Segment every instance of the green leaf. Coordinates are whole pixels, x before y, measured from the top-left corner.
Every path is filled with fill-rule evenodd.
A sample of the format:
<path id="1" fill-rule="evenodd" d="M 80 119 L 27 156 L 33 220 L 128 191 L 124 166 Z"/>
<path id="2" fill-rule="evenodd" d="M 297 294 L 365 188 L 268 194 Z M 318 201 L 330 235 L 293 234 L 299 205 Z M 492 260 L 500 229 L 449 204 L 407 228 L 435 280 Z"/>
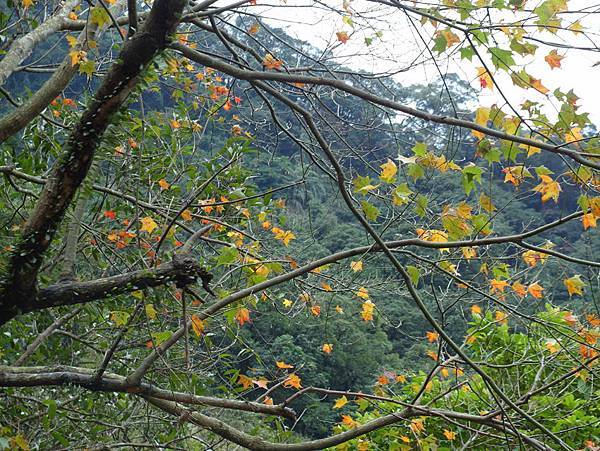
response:
<path id="1" fill-rule="evenodd" d="M 378 209 L 373 205 L 366 201 L 362 201 L 361 204 L 362 209 L 365 215 L 365 217 L 371 221 L 375 221 L 379 215 L 379 209 Z"/>
<path id="2" fill-rule="evenodd" d="M 230 265 L 234 263 L 238 260 L 239 256 L 238 250 L 234 247 L 230 246 L 231 247 L 225 247 L 221 248 L 217 261 L 217 265 L 222 265 L 226 266 Z"/>
<path id="3" fill-rule="evenodd" d="M 416 199 L 415 201 L 415 205 L 414 210 L 417 215 L 423 218 L 426 214 L 426 210 L 428 203 L 428 198 L 423 195 L 419 194 Z"/>
<path id="4" fill-rule="evenodd" d="M 410 265 L 409 264 L 406 268 L 408 273 L 410 277 L 410 279 L 413 285 L 417 286 L 419 281 L 420 276 L 420 272 L 418 268 L 414 266 Z"/>
<path id="5" fill-rule="evenodd" d="M 507 70 L 516 64 L 513 58 L 511 50 L 506 50 L 496 47 L 488 48 L 488 52 L 492 54 L 492 62 L 496 69 L 500 69 Z"/>
<path id="6" fill-rule="evenodd" d="M 462 172 L 462 183 L 466 194 L 469 195 L 471 191 L 475 188 L 475 182 L 481 183 L 481 177 L 483 169 L 479 167 L 474 165 L 463 167 Z"/>

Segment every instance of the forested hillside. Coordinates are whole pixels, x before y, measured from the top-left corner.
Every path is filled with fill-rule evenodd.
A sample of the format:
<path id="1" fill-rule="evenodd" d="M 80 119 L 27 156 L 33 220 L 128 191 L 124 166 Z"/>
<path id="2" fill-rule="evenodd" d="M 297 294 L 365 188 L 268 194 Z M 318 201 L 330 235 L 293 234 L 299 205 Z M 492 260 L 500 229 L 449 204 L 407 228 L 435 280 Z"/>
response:
<path id="1" fill-rule="evenodd" d="M 559 70 L 566 51 L 582 50 L 578 38 L 597 41 L 597 33 L 583 25 L 599 11 L 569 7 L 564 1 L 512 1 L 376 2 L 271 6 L 294 15 L 309 7 L 338 19 L 328 44 L 322 47 L 294 38 L 269 8 L 256 2 L 110 1 L 96 3 L 24 1 L 2 5 L 0 160 L 0 449 L 238 449 L 303 450 L 596 449 L 600 440 L 598 372 L 600 321 L 598 237 L 600 147 L 596 129 L 568 82 L 551 92 L 528 71 L 527 57 Z M 431 63 L 438 69 L 431 83 L 404 85 L 391 73 L 360 70 L 361 53 L 376 55 L 398 23 L 397 13 L 423 41 L 420 56 L 406 71 Z M 481 91 L 503 91 L 504 76 L 531 98 L 521 104 L 480 105 Z M 455 59 L 477 76 L 471 80 L 440 65 Z M 358 53 L 342 63 L 345 48 Z"/>

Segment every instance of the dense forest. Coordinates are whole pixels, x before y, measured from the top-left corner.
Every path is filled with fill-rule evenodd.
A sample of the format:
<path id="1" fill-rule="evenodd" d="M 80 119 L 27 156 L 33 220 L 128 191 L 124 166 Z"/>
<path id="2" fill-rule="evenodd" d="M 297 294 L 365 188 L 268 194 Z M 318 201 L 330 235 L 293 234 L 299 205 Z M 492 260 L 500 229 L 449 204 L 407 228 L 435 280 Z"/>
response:
<path id="1" fill-rule="evenodd" d="M 599 142 L 596 128 L 567 83 L 550 93 L 519 58 L 539 58 L 555 70 L 580 34 L 594 43 L 598 34 L 581 25 L 600 10 L 569 9 L 566 1 L 509 1 L 379 2 L 262 6 L 260 2 L 111 1 L 92 3 L 23 0 L 2 5 L 0 16 L 3 58 L 0 63 L 0 173 L 0 449 L 254 449 L 287 450 L 597 449 L 600 439 L 599 347 L 600 330 L 598 197 Z M 423 62 L 434 63 L 439 71 L 430 83 L 404 85 L 390 73 L 367 72 L 337 58 L 357 40 L 366 53 L 385 43 L 383 31 L 398 25 L 391 12 L 401 14 L 421 38 Z M 296 38 L 268 12 L 270 8 L 293 11 L 314 8 L 338 25 L 323 48 Z M 479 105 L 481 90 L 501 90 L 502 71 L 518 89 L 535 91 L 524 104 Z M 474 81 L 438 68 L 453 57 L 473 67 Z M 554 48 L 544 34 L 559 34 L 565 43 Z M 405 70 L 420 70 L 418 60 Z"/>

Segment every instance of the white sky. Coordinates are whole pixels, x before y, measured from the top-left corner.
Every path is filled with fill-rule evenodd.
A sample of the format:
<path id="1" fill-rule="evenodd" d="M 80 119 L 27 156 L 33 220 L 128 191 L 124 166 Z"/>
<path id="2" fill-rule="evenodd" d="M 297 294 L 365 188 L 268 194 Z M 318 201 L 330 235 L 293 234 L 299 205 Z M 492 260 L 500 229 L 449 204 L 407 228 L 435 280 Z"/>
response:
<path id="1" fill-rule="evenodd" d="M 335 46 L 335 54 L 344 65 L 377 73 L 383 72 L 398 73 L 393 77 L 402 84 L 425 83 L 439 78 L 439 71 L 430 59 L 422 39 L 426 40 L 431 48 L 429 40 L 435 30 L 429 23 L 423 28 L 416 19 L 414 23 L 421 34 L 421 38 L 404 13 L 387 6 L 379 5 L 361 0 L 353 0 L 348 5 L 358 13 L 352 16 L 356 24 L 354 29 L 343 22 L 340 15 L 330 12 L 309 0 L 289 0 L 279 6 L 263 6 L 257 1 L 262 15 L 273 18 L 272 24 L 285 28 L 292 36 L 309 42 L 318 48 Z M 592 122 L 600 129 L 600 51 L 588 51 L 572 49 L 559 49 L 559 54 L 564 56 L 561 69 L 551 69 L 543 58 L 554 48 L 537 42 L 532 42 L 539 47 L 534 58 L 516 60 L 531 75 L 539 79 L 551 92 L 559 86 L 564 93 L 571 89 L 580 97 L 580 112 L 589 112 Z M 565 14 L 564 27 L 579 19 L 586 34 L 576 34 L 570 31 L 562 31 L 557 35 L 533 29 L 532 36 L 539 39 L 582 47 L 600 48 L 600 3 L 596 0 L 572 0 L 568 2 L 570 11 L 586 8 L 589 14 Z M 470 81 L 480 94 L 480 102 L 485 105 L 504 104 L 498 89 L 481 91 L 476 75 L 479 64 L 474 57 L 473 64 L 466 60 L 461 60 L 459 55 L 445 53 L 437 58 L 441 73 L 456 73 L 464 79 Z M 535 100 L 545 105 L 543 110 L 551 119 L 555 119 L 558 102 L 531 89 L 525 90 L 514 86 L 508 75 L 499 70 L 495 75 L 502 91 L 515 107 L 526 99 Z M 336 31 L 346 31 L 352 36 L 344 46 L 336 40 Z M 372 37 L 378 30 L 383 33 L 381 39 L 374 39 L 372 45 L 367 47 L 364 41 L 365 37 Z M 323 4 L 340 11 L 343 0 L 329 1 L 325 0 Z M 528 0 L 527 5 L 532 10 L 543 0 Z M 509 13 L 497 18 L 507 21 L 515 20 L 515 15 Z M 507 42 L 500 41 L 500 47 L 508 48 Z M 413 66 L 415 60 L 420 63 L 406 72 L 407 67 Z M 403 0 L 406 5 L 413 5 L 413 1 Z M 489 68 L 493 67 L 488 59 Z"/>

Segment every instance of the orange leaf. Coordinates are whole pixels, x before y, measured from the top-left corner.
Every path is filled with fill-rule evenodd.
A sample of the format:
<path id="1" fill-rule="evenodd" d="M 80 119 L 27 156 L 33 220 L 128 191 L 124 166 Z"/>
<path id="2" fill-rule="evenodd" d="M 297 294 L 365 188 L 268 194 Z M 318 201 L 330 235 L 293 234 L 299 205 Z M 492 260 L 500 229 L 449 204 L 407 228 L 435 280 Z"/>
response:
<path id="1" fill-rule="evenodd" d="M 293 388 L 300 389 L 302 388 L 301 383 L 301 379 L 294 373 L 292 373 L 284 380 L 283 385 L 284 387 L 289 388 Z"/>
<path id="2" fill-rule="evenodd" d="M 235 316 L 235 318 L 242 327 L 246 322 L 251 322 L 250 317 L 250 313 L 248 309 L 246 308 L 240 308 L 237 312 Z"/>
<path id="3" fill-rule="evenodd" d="M 205 327 L 204 322 L 195 314 L 191 316 L 192 329 L 196 334 L 198 336 L 202 335 L 203 332 Z"/>
<path id="4" fill-rule="evenodd" d="M 337 40 L 343 44 L 345 44 L 349 39 L 347 32 L 343 31 L 339 32 L 336 32 L 336 34 Z"/>
<path id="5" fill-rule="evenodd" d="M 322 351 L 327 354 L 329 354 L 332 352 L 333 348 L 333 344 L 329 343 L 324 343 L 322 347 Z"/>
<path id="6" fill-rule="evenodd" d="M 564 60 L 564 56 L 558 55 L 556 48 L 549 53 L 549 54 L 545 56 L 545 60 L 552 69 L 557 68 L 561 68 L 561 62 L 563 58 Z"/>
<path id="7" fill-rule="evenodd" d="M 292 368 L 295 366 L 286 363 L 283 361 L 276 361 L 276 366 L 281 369 L 287 369 Z"/>
<path id="8" fill-rule="evenodd" d="M 535 298 L 539 299 L 543 297 L 542 290 L 543 292 L 544 288 L 536 282 L 530 285 L 529 285 L 527 290 L 529 294 L 530 294 Z"/>

